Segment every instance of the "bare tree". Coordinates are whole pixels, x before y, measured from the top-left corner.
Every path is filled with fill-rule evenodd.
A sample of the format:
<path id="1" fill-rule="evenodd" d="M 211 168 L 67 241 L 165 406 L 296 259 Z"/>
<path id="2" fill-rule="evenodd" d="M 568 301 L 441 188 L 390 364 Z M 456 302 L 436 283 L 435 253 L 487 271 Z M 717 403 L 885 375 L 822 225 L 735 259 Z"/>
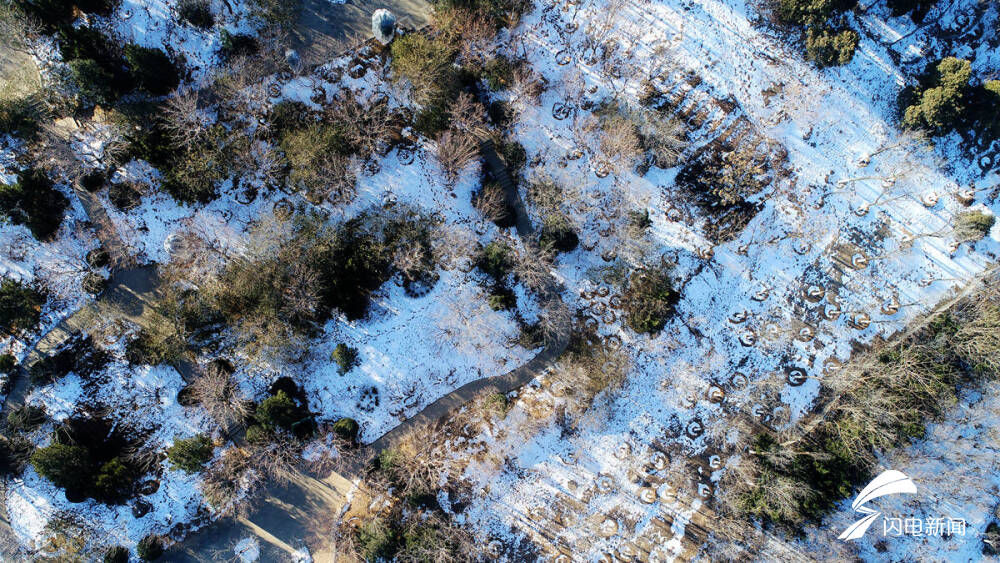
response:
<path id="1" fill-rule="evenodd" d="M 551 274 L 552 262 L 554 258 L 554 251 L 540 246 L 532 242 L 528 242 L 517 253 L 514 268 L 515 274 L 520 281 L 530 289 L 541 295 L 547 294 L 552 287 L 554 281 Z"/>
<path id="2" fill-rule="evenodd" d="M 222 428 L 228 428 L 247 419 L 252 411 L 252 403 L 243 398 L 237 383 L 229 372 L 224 366 L 213 363 L 198 377 L 191 384 L 189 388 L 192 397 Z"/>
<path id="3" fill-rule="evenodd" d="M 176 91 L 168 98 L 162 109 L 162 123 L 174 146 L 183 149 L 188 149 L 205 137 L 211 122 L 210 117 L 201 107 L 200 99 L 201 95 L 199 90 L 192 88 L 184 88 Z"/>
<path id="4" fill-rule="evenodd" d="M 471 134 L 451 129 L 438 136 L 436 156 L 444 172 L 446 184 L 450 187 L 456 183 L 462 170 L 472 161 L 478 153 L 478 144 Z"/>

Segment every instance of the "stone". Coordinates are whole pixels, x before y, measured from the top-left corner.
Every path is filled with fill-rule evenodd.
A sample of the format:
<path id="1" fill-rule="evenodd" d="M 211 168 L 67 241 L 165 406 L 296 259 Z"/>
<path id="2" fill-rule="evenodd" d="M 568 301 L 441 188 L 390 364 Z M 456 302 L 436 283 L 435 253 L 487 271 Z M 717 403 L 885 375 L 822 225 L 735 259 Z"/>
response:
<path id="1" fill-rule="evenodd" d="M 391 12 L 385 9 L 377 9 L 372 16 L 372 31 L 374 36 L 381 44 L 386 45 L 390 43 L 394 37 L 396 29 L 396 18 Z"/>

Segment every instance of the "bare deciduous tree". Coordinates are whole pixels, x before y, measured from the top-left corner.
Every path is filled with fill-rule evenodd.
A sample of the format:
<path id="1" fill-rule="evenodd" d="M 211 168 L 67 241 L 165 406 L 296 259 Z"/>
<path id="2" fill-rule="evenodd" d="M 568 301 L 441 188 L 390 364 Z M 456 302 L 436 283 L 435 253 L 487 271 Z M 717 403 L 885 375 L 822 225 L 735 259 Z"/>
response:
<path id="1" fill-rule="evenodd" d="M 445 176 L 446 185 L 450 187 L 456 183 L 462 170 L 474 159 L 478 152 L 478 144 L 475 138 L 470 134 L 451 129 L 441 134 L 437 141 L 436 156 Z"/>
<path id="2" fill-rule="evenodd" d="M 237 383 L 227 369 L 219 365 L 213 364 L 192 382 L 189 388 L 192 397 L 222 428 L 228 428 L 246 419 L 252 413 L 252 403 L 243 398 Z"/>

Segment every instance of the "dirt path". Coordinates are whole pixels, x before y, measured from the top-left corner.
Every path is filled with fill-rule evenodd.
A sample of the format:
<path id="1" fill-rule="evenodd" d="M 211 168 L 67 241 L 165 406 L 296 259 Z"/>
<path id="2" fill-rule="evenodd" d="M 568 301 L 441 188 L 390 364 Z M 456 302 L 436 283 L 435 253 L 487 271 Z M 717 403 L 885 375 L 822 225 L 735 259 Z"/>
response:
<path id="1" fill-rule="evenodd" d="M 371 36 L 371 16 L 376 9 L 385 8 L 392 12 L 401 26 L 417 29 L 430 23 L 431 5 L 425 0 L 347 0 L 342 3 L 326 0 L 303 0 L 297 20 L 291 34 L 292 44 L 300 56 L 301 61 L 308 66 L 326 63 L 335 56 Z"/>

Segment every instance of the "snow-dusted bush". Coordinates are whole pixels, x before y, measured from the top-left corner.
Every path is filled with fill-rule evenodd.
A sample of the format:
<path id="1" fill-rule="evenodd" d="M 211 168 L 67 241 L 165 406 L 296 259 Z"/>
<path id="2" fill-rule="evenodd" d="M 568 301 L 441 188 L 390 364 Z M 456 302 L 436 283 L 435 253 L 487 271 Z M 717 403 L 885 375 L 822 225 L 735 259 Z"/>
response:
<path id="1" fill-rule="evenodd" d="M 131 75 L 137 87 L 154 95 L 166 95 L 175 89 L 180 81 L 180 75 L 175 65 L 163 51 L 157 48 L 151 48 L 129 43 L 124 50 L 124 56 Z"/>
<path id="2" fill-rule="evenodd" d="M 149 535 L 142 538 L 138 543 L 136 549 L 136 553 L 139 558 L 144 561 L 154 561 L 160 558 L 164 552 L 164 543 L 162 538 L 157 535 Z"/>
<path id="3" fill-rule="evenodd" d="M 129 559 L 129 550 L 123 546 L 115 546 L 108 548 L 103 558 L 103 563 L 128 563 Z"/>
<path id="4" fill-rule="evenodd" d="M 622 304 L 627 325 L 638 333 L 654 333 L 662 329 L 669 318 L 674 312 L 674 308 L 679 299 L 679 293 L 674 289 L 670 271 L 665 268 L 658 268 L 632 273 L 629 277 L 628 282 L 623 294 Z"/>
<path id="5" fill-rule="evenodd" d="M 185 22 L 195 27 L 202 29 L 209 29 L 214 25 L 215 21 L 214 16 L 211 10 L 211 3 L 207 0 L 181 0 L 178 4 L 177 8 L 180 21 Z"/>
<path id="6" fill-rule="evenodd" d="M 0 211 L 7 219 L 15 224 L 25 225 L 38 240 L 47 240 L 54 236 L 62 223 L 64 211 L 69 204 L 69 200 L 55 187 L 51 179 L 41 170 L 27 169 L 18 174 L 18 182 L 8 185 L 0 184 Z"/>
<path id="7" fill-rule="evenodd" d="M 996 219 L 994 215 L 980 211 L 974 210 L 965 212 L 958 214 L 955 218 L 955 236 L 958 241 L 962 242 L 977 241 L 982 239 L 988 235 L 995 223 Z"/>
<path id="8" fill-rule="evenodd" d="M 7 278 L 0 282 L 0 331 L 8 335 L 14 335 L 32 328 L 39 323 L 41 307 L 46 303 L 45 294 L 17 280 Z"/>
<path id="9" fill-rule="evenodd" d="M 820 29 L 809 29 L 806 33 L 806 57 L 822 67 L 847 64 L 853 57 L 859 41 L 859 34 L 852 29 L 838 30 L 827 28 Z"/>
<path id="10" fill-rule="evenodd" d="M 391 65 L 394 79 L 398 82 L 408 82 L 413 88 L 414 100 L 424 106 L 441 105 L 453 98 L 458 86 L 458 73 L 452 62 L 456 54 L 456 49 L 442 39 L 430 37 L 422 33 L 409 33 L 393 41 L 390 49 L 392 58 Z"/>
<path id="11" fill-rule="evenodd" d="M 173 466 L 188 473 L 195 473 L 201 471 L 205 463 L 212 459 L 214 448 L 212 441 L 207 435 L 199 434 L 190 438 L 184 439 L 175 439 L 174 443 L 167 451 L 167 457 Z"/>
<path id="12" fill-rule="evenodd" d="M 579 239 L 569 218 L 565 214 L 556 212 L 547 214 L 543 219 L 539 242 L 543 247 L 551 249 L 557 252 L 569 252 L 575 249 L 579 243 Z"/>
<path id="13" fill-rule="evenodd" d="M 331 360 L 335 362 L 338 366 L 338 370 L 341 375 L 344 375 L 359 363 L 357 349 L 342 342 L 336 346 L 331 354 Z"/>

